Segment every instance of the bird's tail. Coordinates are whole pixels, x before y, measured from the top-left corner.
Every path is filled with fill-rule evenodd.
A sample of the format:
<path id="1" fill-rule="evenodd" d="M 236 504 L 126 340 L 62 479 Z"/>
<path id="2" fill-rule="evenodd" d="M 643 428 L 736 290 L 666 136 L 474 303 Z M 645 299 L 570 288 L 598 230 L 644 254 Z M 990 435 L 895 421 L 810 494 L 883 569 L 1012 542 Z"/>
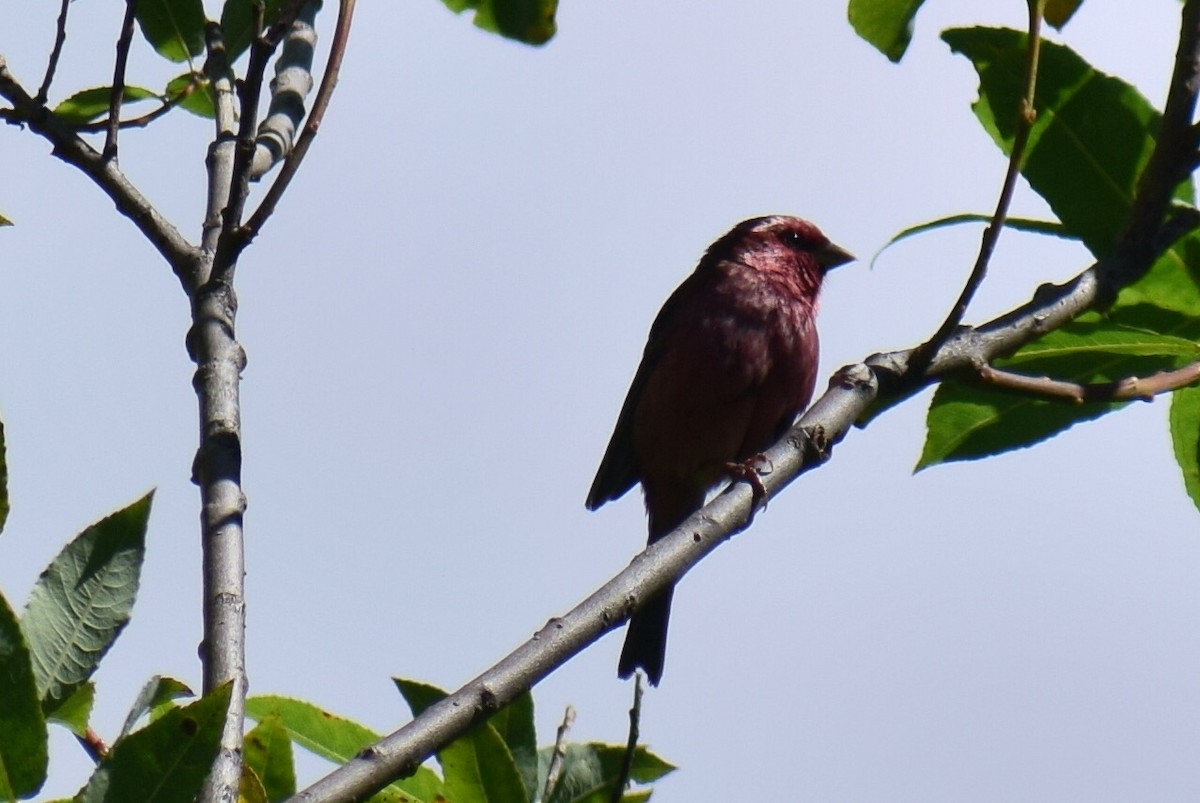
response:
<path id="1" fill-rule="evenodd" d="M 663 672 L 671 604 L 674 590 L 673 586 L 646 599 L 631 618 L 618 667 L 618 677 L 627 678 L 639 667 L 643 669 L 652 685 L 659 685 Z M 704 503 L 704 488 L 696 489 L 690 485 L 665 487 L 646 484 L 643 480 L 649 523 L 649 543 L 653 543 L 676 528 Z"/>
<path id="2" fill-rule="evenodd" d="M 656 686 L 660 682 L 663 672 L 671 603 L 674 588 L 670 587 L 648 599 L 630 620 L 618 668 L 618 677 L 627 678 L 639 667 L 645 671 L 650 683 Z"/>

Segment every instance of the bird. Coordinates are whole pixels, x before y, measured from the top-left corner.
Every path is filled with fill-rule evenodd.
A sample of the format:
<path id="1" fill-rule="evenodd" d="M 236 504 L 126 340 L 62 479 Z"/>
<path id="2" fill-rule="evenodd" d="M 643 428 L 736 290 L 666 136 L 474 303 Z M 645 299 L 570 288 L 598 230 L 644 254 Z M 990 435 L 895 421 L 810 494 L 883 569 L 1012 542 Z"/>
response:
<path id="1" fill-rule="evenodd" d="M 827 271 L 855 259 L 848 251 L 832 243 L 814 224 L 795 216 L 773 215 L 742 220 L 707 249 L 694 270 L 667 299 L 650 328 L 647 343 L 586 500 L 589 511 L 622 496 L 640 481 L 648 517 L 649 545 L 662 538 L 703 505 L 707 494 L 724 476 L 744 476 L 761 453 L 784 434 L 811 399 L 817 376 L 819 344 L 815 322 L 819 294 Z M 673 585 L 642 601 L 632 614 L 618 666 L 618 677 L 628 678 L 640 667 L 655 687 L 662 677 Z"/>

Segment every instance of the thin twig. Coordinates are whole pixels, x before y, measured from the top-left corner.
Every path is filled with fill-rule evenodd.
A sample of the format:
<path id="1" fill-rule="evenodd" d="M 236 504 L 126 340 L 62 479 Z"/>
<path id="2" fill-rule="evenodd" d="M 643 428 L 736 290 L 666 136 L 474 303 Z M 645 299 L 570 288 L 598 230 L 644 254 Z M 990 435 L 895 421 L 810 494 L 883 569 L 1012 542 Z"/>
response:
<path id="1" fill-rule="evenodd" d="M 626 748 L 623 758 L 621 770 L 612 790 L 611 803 L 620 803 L 628 786 L 631 776 L 639 738 L 640 715 L 643 692 L 642 679 L 643 673 L 639 670 L 635 675 L 633 703 L 629 712 L 629 730 Z"/>
<path id="2" fill-rule="evenodd" d="M 546 780 L 543 789 L 542 800 L 550 800 L 553 792 L 558 784 L 565 756 L 566 746 L 566 737 L 575 719 L 575 710 L 569 704 L 566 708 L 562 722 L 557 729 L 555 742 L 547 770 Z"/>
<path id="3" fill-rule="evenodd" d="M 199 85 L 197 82 L 191 82 L 178 94 L 164 99 L 159 107 L 141 116 L 119 121 L 118 125 L 122 129 L 144 128 L 165 115 L 180 104 L 193 93 Z M 73 127 L 75 131 L 81 133 L 92 133 L 109 130 L 112 118 L 107 118 Z"/>
<path id="4" fill-rule="evenodd" d="M 918 348 L 912 364 L 914 370 L 920 370 L 928 364 L 928 360 L 959 326 L 974 295 L 986 277 L 988 266 L 1004 226 L 1015 189 L 1029 136 L 1036 117 L 1035 100 L 1036 82 L 1040 51 L 1040 30 L 1045 0 L 1027 0 L 1029 12 L 1028 46 L 1023 94 L 1017 113 L 1017 122 L 1008 165 L 997 205 L 990 222 L 982 234 L 980 249 L 976 261 L 964 287 L 947 317 L 931 338 Z"/>
<path id="5" fill-rule="evenodd" d="M 8 69 L 5 59 L 0 55 L 0 94 L 14 106 L 12 112 L 7 116 L 11 122 L 23 123 L 52 144 L 54 155 L 79 169 L 109 196 L 121 214 L 129 219 L 160 253 L 178 277 L 186 290 L 194 286 L 199 269 L 200 251 L 185 239 L 137 189 L 111 160 L 107 160 L 43 105 L 36 102 L 24 89 Z"/>
<path id="6" fill-rule="evenodd" d="M 984 365 L 978 372 L 979 380 L 999 389 L 1035 396 L 1068 401 L 1073 403 L 1141 400 L 1150 401 L 1157 395 L 1191 385 L 1200 379 L 1200 361 L 1179 369 L 1159 372 L 1148 377 L 1129 377 L 1110 382 L 1098 383 L 1080 383 L 1046 377 L 1035 377 Z"/>
<path id="7" fill-rule="evenodd" d="M 242 235 L 246 242 L 253 240 L 274 211 L 279 201 L 293 178 L 317 133 L 337 82 L 341 64 L 345 54 L 356 0 L 339 0 L 339 13 L 328 62 L 316 97 L 303 130 L 292 150 L 284 160 L 279 172 L 260 204 L 242 229 Z"/>
<path id="8" fill-rule="evenodd" d="M 34 99 L 39 106 L 46 103 L 50 89 L 65 42 L 67 19 L 71 0 L 62 0 L 56 27 L 56 36 L 41 85 Z"/>
<path id="9" fill-rule="evenodd" d="M 116 48 L 116 54 L 109 109 L 109 124 L 102 154 L 106 160 L 117 161 L 118 134 L 120 127 L 120 109 L 123 102 L 127 62 L 134 30 L 135 14 L 137 0 L 126 0 L 126 10 Z"/>

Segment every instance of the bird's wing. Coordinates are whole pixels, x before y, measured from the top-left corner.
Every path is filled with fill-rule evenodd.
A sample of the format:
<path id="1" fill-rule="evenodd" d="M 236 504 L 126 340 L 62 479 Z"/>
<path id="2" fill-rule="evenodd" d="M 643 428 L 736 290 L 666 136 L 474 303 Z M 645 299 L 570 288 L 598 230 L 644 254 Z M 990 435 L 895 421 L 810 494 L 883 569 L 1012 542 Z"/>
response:
<path id="1" fill-rule="evenodd" d="M 624 401 L 613 433 L 586 500 L 588 510 L 595 510 L 606 502 L 619 498 L 642 478 L 633 443 L 633 422 L 644 385 L 657 366 L 669 339 L 669 330 L 678 320 L 687 299 L 695 294 L 695 285 L 704 280 L 703 273 L 694 272 L 674 291 L 664 304 L 652 324 L 642 359 Z"/>

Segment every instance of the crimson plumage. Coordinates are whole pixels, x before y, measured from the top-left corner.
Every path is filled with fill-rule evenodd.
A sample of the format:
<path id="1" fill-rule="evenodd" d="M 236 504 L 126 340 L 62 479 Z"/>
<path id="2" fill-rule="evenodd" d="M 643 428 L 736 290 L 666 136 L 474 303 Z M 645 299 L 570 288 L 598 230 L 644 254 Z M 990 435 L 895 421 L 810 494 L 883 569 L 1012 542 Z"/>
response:
<path id="1" fill-rule="evenodd" d="M 819 347 L 815 321 L 819 293 L 826 271 L 854 259 L 847 251 L 831 243 L 816 226 L 799 218 L 778 215 L 749 219 L 739 224 L 709 247 L 694 271 L 667 300 L 652 325 L 643 357 L 626 397 L 614 431 L 586 501 L 592 511 L 641 482 L 648 514 L 650 544 L 670 532 L 703 504 L 707 492 L 728 473 L 729 464 L 751 460 L 781 436 L 811 399 L 816 379 Z M 644 601 L 631 619 L 619 665 L 619 676 L 627 677 L 640 666 L 654 685 L 661 680 L 673 587 Z"/>

